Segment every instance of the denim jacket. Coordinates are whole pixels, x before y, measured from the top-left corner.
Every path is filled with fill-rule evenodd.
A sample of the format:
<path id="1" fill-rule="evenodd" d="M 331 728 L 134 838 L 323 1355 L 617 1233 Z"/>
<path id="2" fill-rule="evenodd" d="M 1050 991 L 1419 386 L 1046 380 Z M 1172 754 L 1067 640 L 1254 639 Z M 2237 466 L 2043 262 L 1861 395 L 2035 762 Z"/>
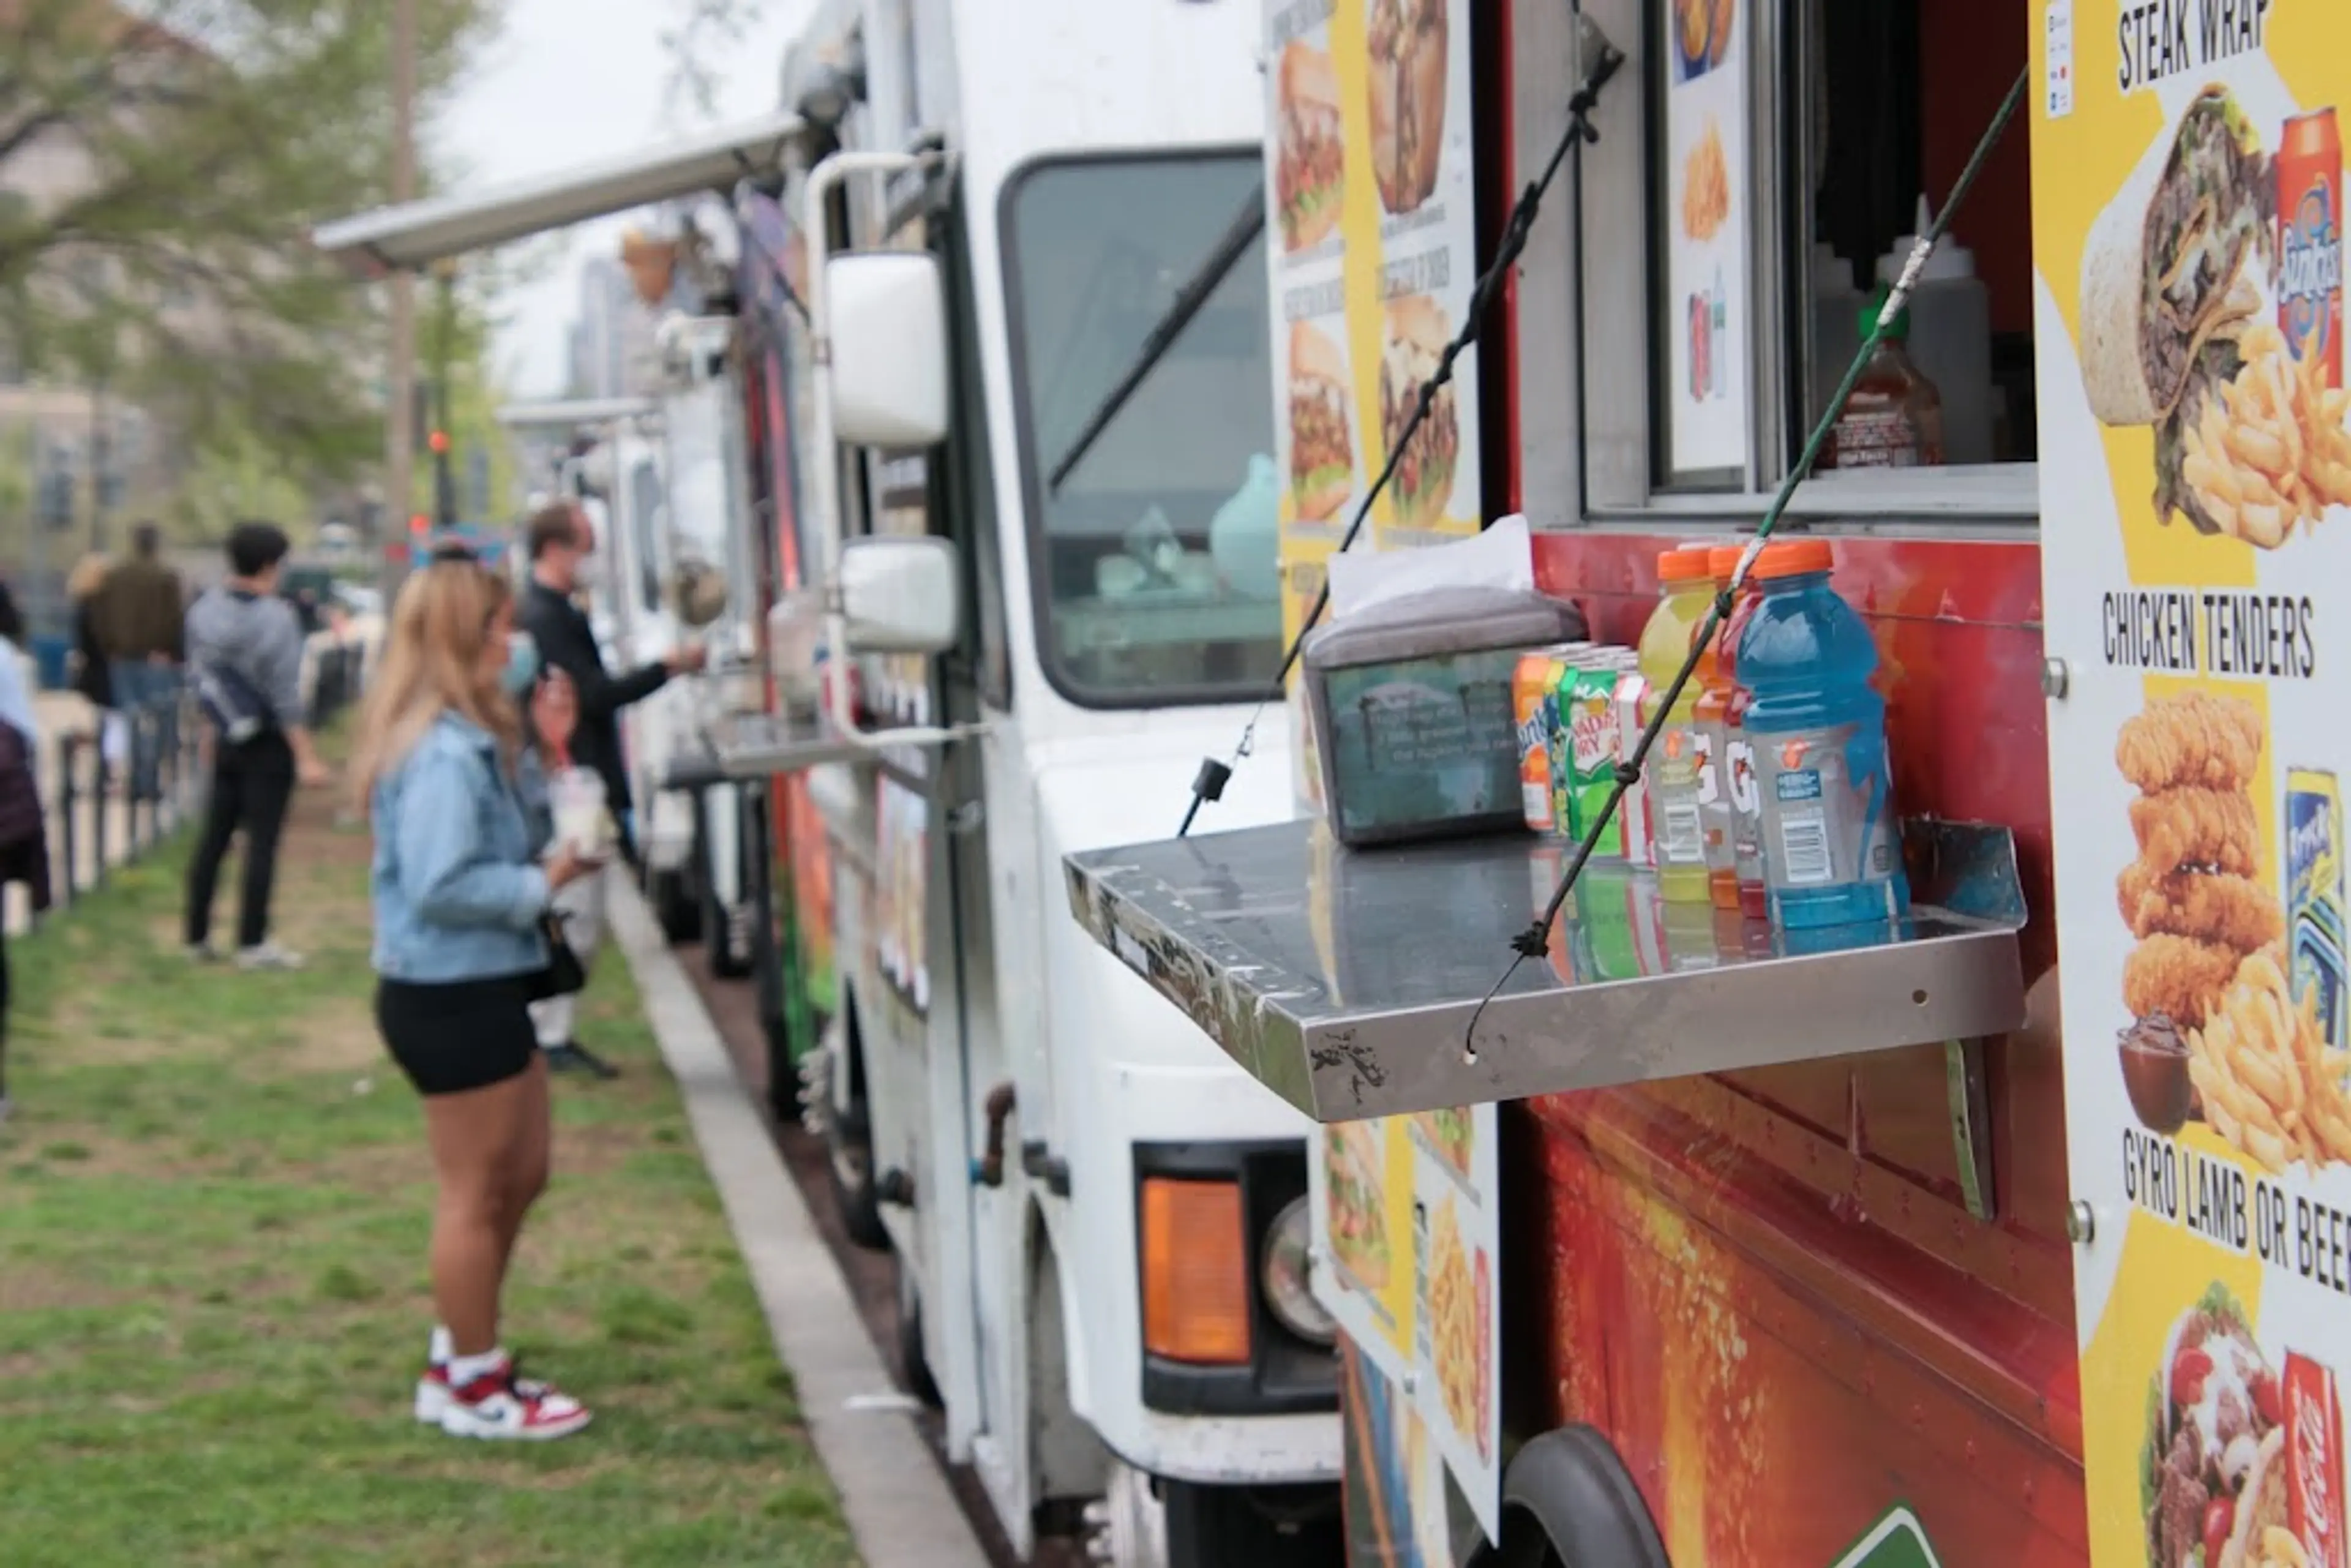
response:
<path id="1" fill-rule="evenodd" d="M 375 834 L 371 894 L 375 920 L 374 967 L 384 977 L 414 983 L 450 983 L 524 974 L 545 967 L 549 956 L 538 925 L 550 895 L 547 877 L 536 860 L 548 837 L 544 779 L 528 755 L 512 782 L 502 769 L 494 737 L 462 716 L 445 713 L 401 764 L 376 785 L 371 805 Z"/>

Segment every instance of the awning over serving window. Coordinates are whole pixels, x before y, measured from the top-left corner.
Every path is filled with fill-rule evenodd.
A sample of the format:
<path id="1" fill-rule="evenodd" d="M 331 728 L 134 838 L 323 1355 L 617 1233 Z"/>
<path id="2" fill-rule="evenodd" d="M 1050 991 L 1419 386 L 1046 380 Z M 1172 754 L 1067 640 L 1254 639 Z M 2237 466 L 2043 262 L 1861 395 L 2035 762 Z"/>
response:
<path id="1" fill-rule="evenodd" d="M 728 190 L 738 179 L 768 175 L 778 168 L 805 123 L 796 115 L 779 112 L 638 152 L 471 194 L 438 196 L 366 212 L 322 225 L 312 235 L 317 246 L 363 277 L 377 277 L 631 209 L 703 192 Z"/>

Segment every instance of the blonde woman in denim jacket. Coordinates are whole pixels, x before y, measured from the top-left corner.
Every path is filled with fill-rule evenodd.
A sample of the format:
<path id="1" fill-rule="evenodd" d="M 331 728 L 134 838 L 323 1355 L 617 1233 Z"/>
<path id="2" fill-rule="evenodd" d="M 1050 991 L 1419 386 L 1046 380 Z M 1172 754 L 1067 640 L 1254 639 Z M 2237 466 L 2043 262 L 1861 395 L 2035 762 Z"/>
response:
<path id="1" fill-rule="evenodd" d="M 512 591 L 504 580 L 467 559 L 440 559 L 411 577 L 394 604 L 352 771 L 376 839 L 371 877 L 378 1022 L 392 1055 L 421 1095 L 439 1188 L 431 1239 L 431 1270 L 439 1320 L 415 1399 L 416 1417 L 459 1437 L 538 1440 L 567 1436 L 588 1424 L 588 1410 L 547 1385 L 520 1378 L 498 1335 L 501 1286 L 525 1216 L 546 1185 L 549 1157 L 549 1087 L 528 1009 L 534 982 L 549 961 L 541 925 L 553 892 L 594 868 L 561 848 L 541 863 L 547 816 L 517 700 L 536 674 L 536 648 L 512 631 Z"/>

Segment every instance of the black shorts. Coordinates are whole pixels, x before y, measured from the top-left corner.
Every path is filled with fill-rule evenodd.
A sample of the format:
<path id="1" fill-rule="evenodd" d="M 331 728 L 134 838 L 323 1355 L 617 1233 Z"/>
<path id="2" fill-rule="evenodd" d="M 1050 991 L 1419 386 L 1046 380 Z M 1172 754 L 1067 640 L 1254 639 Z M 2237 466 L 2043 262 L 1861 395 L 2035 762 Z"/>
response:
<path id="1" fill-rule="evenodd" d="M 500 1083 L 527 1071 L 538 1053 L 538 1042 L 528 1010 L 531 976 L 517 976 L 460 982 L 414 983 L 380 977 L 375 1001 L 376 1019 L 391 1055 L 422 1096 L 469 1092 Z"/>

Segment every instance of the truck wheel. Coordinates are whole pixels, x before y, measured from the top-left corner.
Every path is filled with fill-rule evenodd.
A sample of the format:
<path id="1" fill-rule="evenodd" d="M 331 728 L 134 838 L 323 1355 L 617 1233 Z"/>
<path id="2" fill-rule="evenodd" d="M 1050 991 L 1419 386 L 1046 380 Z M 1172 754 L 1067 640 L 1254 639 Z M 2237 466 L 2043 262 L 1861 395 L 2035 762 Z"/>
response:
<path id="1" fill-rule="evenodd" d="M 643 873 L 643 891 L 665 940 L 674 946 L 696 941 L 700 935 L 701 899 L 684 866 L 662 871 L 647 864 Z"/>
<path id="2" fill-rule="evenodd" d="M 1287 1562 L 1338 1563 L 1345 1558 L 1343 1523 L 1337 1485 L 1232 1487 L 1161 1480 L 1168 1568 L 1217 1568 L 1228 1564 Z"/>
<path id="3" fill-rule="evenodd" d="M 695 844 L 689 859 L 696 868 L 701 890 L 701 930 L 709 968 L 716 978 L 739 979 L 749 973 L 749 964 L 737 939 L 736 918 L 718 894 L 719 879 L 715 873 L 713 845 L 705 814 L 697 810 Z"/>
<path id="4" fill-rule="evenodd" d="M 1503 1540 L 1495 1558 L 1497 1568 L 1670 1568 L 1662 1541 L 1630 1472 L 1604 1437 L 1591 1427 L 1578 1425 L 1553 1430 L 1528 1443 L 1510 1462 L 1503 1482 Z"/>
<path id="5" fill-rule="evenodd" d="M 827 1120 L 826 1134 L 828 1185 L 849 1239 L 862 1249 L 879 1251 L 888 1250 L 892 1243 L 881 1215 L 870 1136 L 860 1106 L 844 1118 Z"/>
<path id="6" fill-rule="evenodd" d="M 925 1351 L 920 1296 L 906 1260 L 903 1256 L 897 1261 L 897 1341 L 902 1382 L 906 1391 L 931 1409 L 942 1408 L 943 1401 Z"/>

